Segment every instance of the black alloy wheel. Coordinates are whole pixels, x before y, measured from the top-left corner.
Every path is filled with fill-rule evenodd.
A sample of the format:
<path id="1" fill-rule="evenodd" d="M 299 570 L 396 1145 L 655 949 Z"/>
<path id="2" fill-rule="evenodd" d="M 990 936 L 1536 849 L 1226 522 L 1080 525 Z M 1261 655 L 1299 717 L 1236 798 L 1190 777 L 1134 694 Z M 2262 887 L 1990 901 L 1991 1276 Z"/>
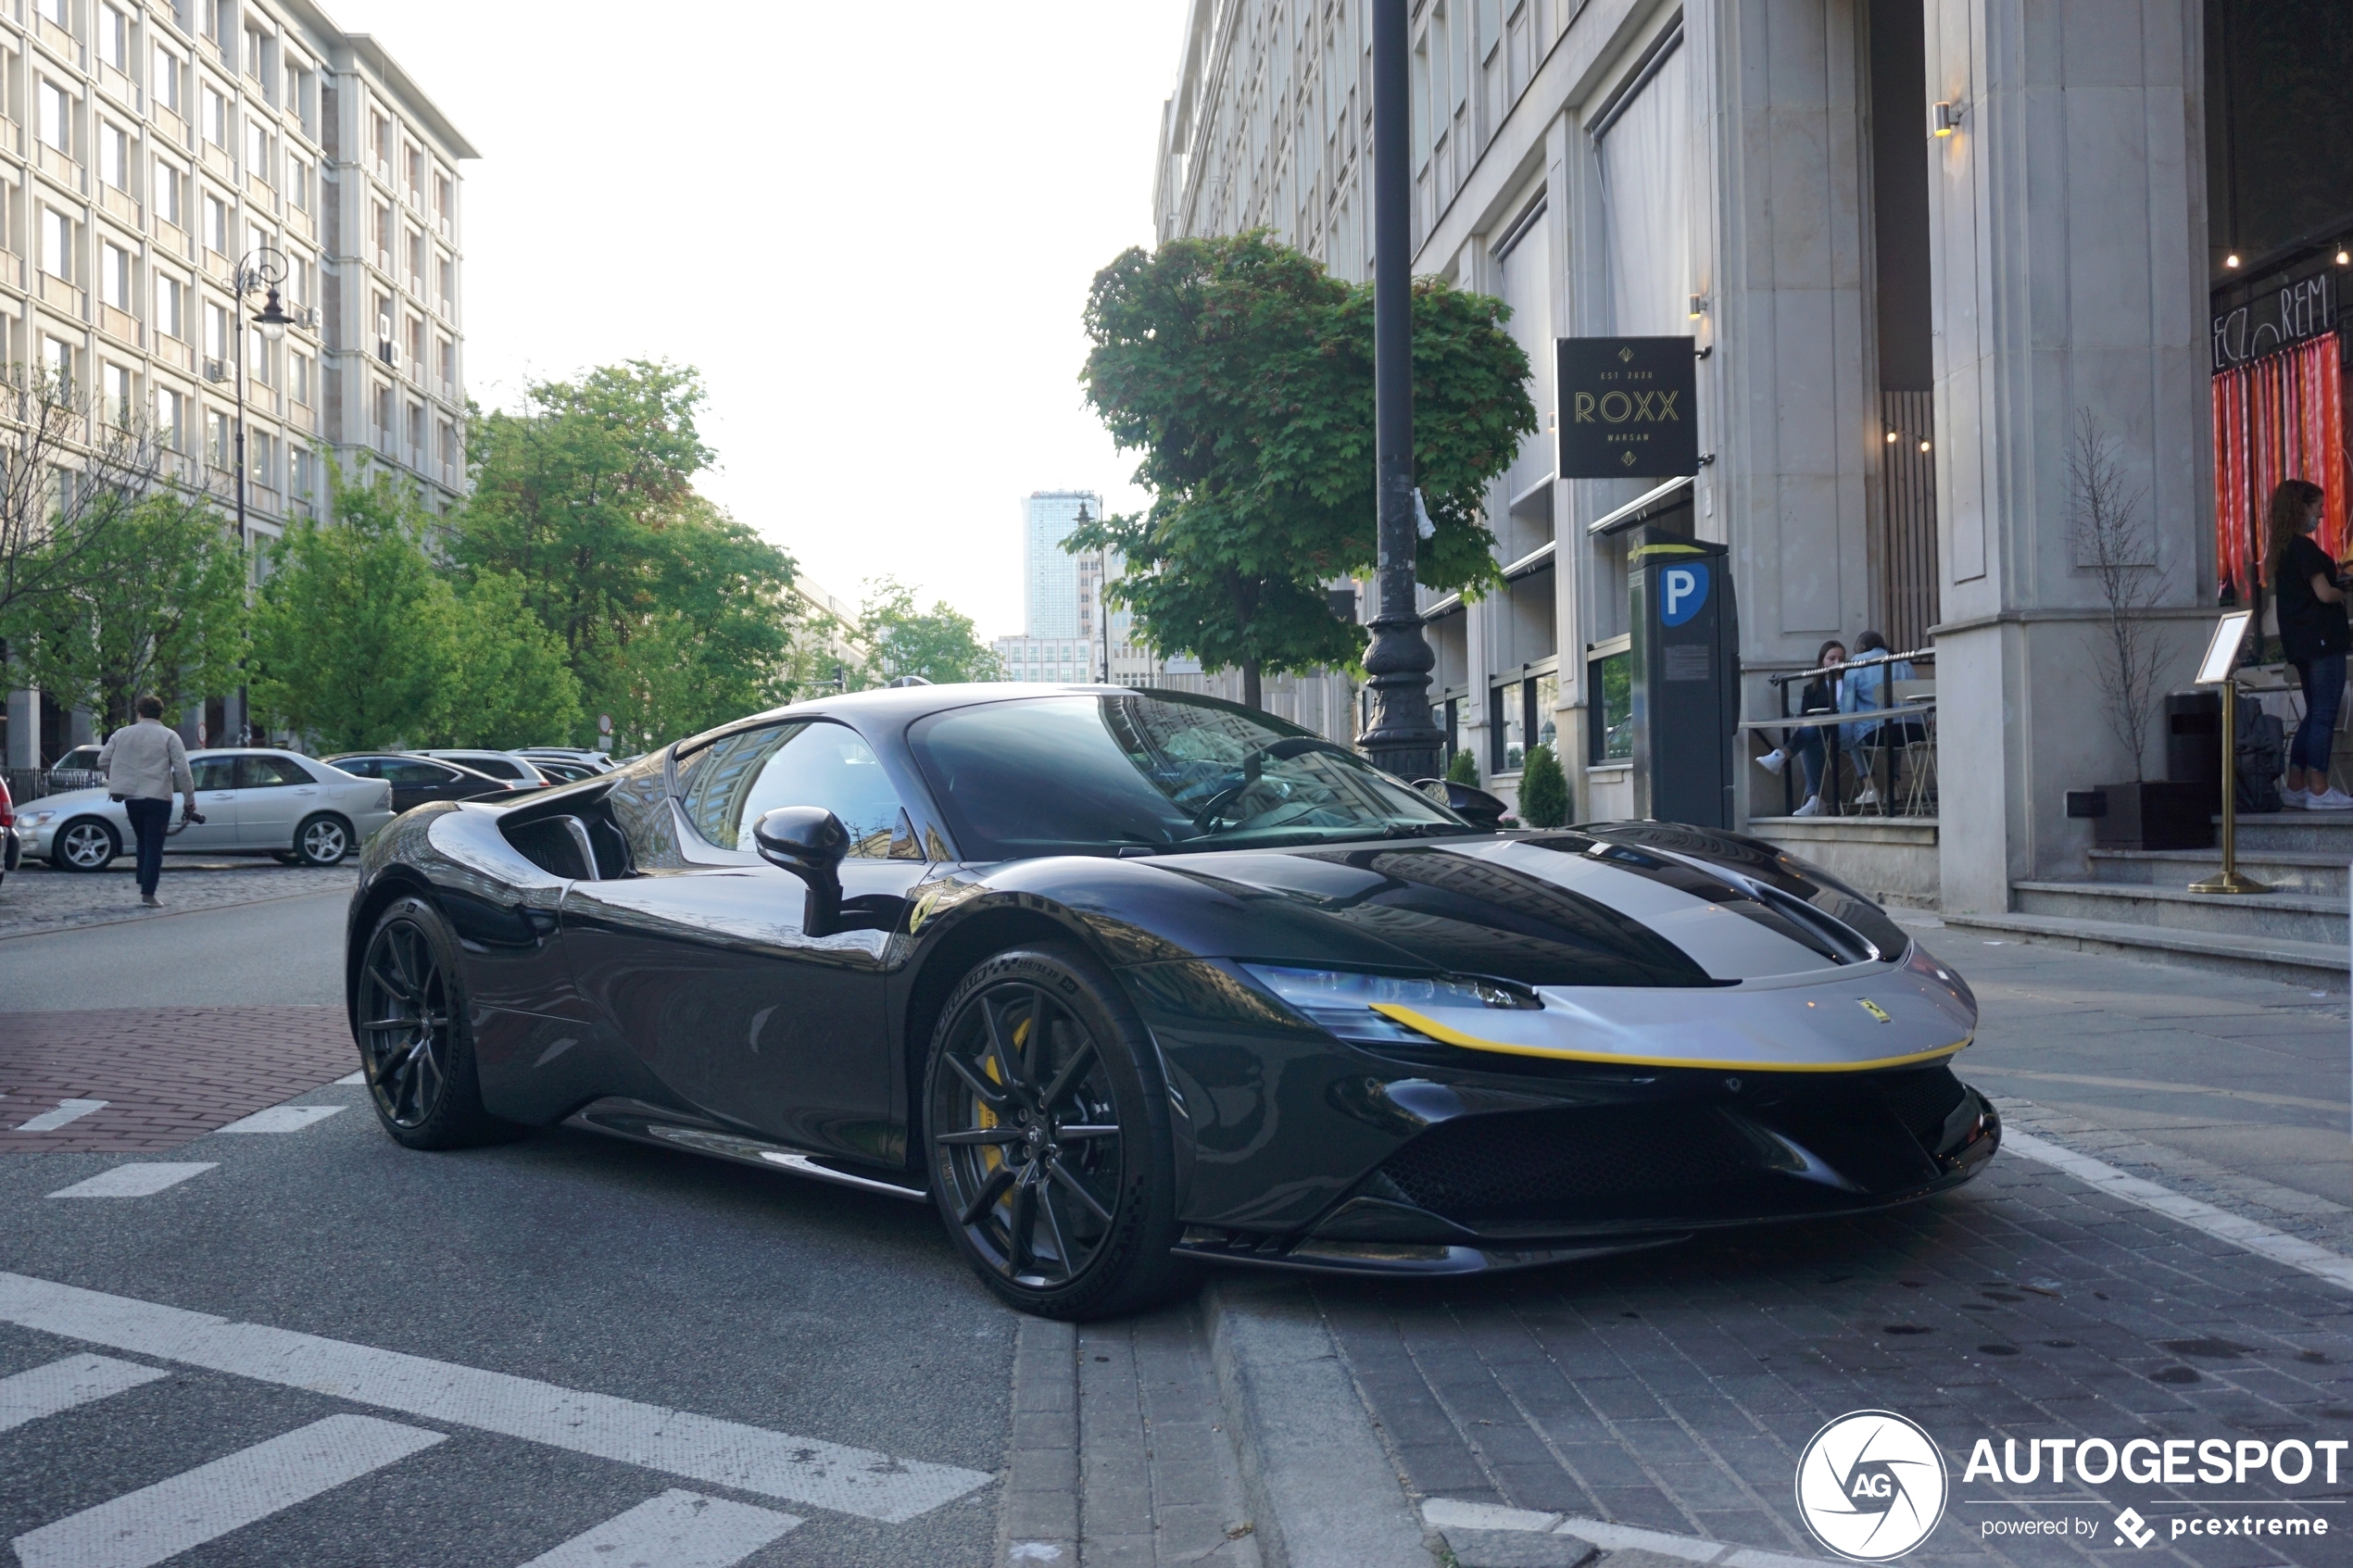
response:
<path id="1" fill-rule="evenodd" d="M 121 853 L 121 838 L 109 824 L 98 819 L 85 818 L 71 822 L 58 831 L 52 844 L 51 865 L 70 871 L 90 872 L 102 871 Z"/>
<path id="2" fill-rule="evenodd" d="M 1146 1034 L 1110 976 L 1081 952 L 1057 946 L 1007 951 L 978 967 L 951 995 L 935 1035 L 926 1090 L 934 1194 L 943 1219 L 961 1249 L 993 1292 L 1019 1310 L 1059 1319 L 1092 1318 L 1135 1310 L 1165 1297 L 1189 1273 L 1176 1258 L 1173 1150 L 1166 1104 Z"/>
<path id="3" fill-rule="evenodd" d="M 422 899 L 404 897 L 384 911 L 370 939 L 356 990 L 358 1037 L 365 1076 L 379 1120 L 396 1140 L 409 1148 L 428 1149 L 461 1148 L 497 1140 L 519 1130 L 488 1115 L 482 1107 L 455 945 L 439 913 Z"/>
<path id="4" fill-rule="evenodd" d="M 316 868 L 329 867 L 340 863 L 350 852 L 352 847 L 350 827 L 339 817 L 322 812 L 304 820 L 298 826 L 295 840 L 295 853 L 302 864 Z"/>

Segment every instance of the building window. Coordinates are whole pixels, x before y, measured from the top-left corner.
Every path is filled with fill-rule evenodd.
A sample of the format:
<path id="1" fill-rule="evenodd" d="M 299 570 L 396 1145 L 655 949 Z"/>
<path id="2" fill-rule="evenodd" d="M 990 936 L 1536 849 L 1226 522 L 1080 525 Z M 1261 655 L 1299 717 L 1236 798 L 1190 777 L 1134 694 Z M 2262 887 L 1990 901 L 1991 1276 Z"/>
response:
<path id="1" fill-rule="evenodd" d="M 132 257 L 130 251 L 110 242 L 102 241 L 99 247 L 100 291 L 102 303 L 120 311 L 129 312 L 132 307 Z"/>
<path id="2" fill-rule="evenodd" d="M 387 205 L 379 203 L 372 206 L 371 218 L 372 248 L 375 253 L 378 265 L 388 272 L 391 269 L 390 252 L 391 209 Z"/>
<path id="3" fill-rule="evenodd" d="M 186 176 L 173 165 L 158 160 L 155 166 L 151 190 L 151 203 L 157 219 L 183 229 L 186 225 L 184 194 Z"/>
<path id="4" fill-rule="evenodd" d="M 379 384 L 374 390 L 372 409 L 379 449 L 389 453 L 395 441 L 393 393 L 388 386 Z"/>
<path id="5" fill-rule="evenodd" d="M 391 302 L 388 296 L 378 295 L 374 298 L 379 358 L 389 360 L 394 351 L 394 320 Z"/>
<path id="6" fill-rule="evenodd" d="M 285 186 L 290 203 L 296 210 L 309 211 L 310 166 L 306 159 L 290 155 L 286 161 Z"/>
<path id="7" fill-rule="evenodd" d="M 454 182 L 448 175 L 436 172 L 434 179 L 434 211 L 437 219 L 446 225 L 452 217 L 454 203 Z"/>
<path id="8" fill-rule="evenodd" d="M 309 503 L 318 492 L 317 455 L 308 448 L 295 447 L 292 453 L 292 489 L 305 516 L 311 514 Z"/>
<path id="9" fill-rule="evenodd" d="M 218 44 L 226 44 L 226 35 L 231 23 L 234 0 L 203 0 L 203 34 Z"/>
<path id="10" fill-rule="evenodd" d="M 207 372 L 209 379 L 225 380 L 229 373 L 228 360 L 231 351 L 229 307 L 210 301 L 205 304 L 205 355 L 212 363 Z"/>
<path id="11" fill-rule="evenodd" d="M 225 201 L 208 193 L 204 198 L 203 240 L 208 248 L 225 257 L 229 249 L 229 226 L 228 207 Z"/>
<path id="12" fill-rule="evenodd" d="M 157 388 L 155 399 L 157 442 L 166 449 L 175 451 L 183 450 L 185 397 L 182 394 L 165 388 Z"/>
<path id="13" fill-rule="evenodd" d="M 444 420 L 438 424 L 438 460 L 446 475 L 453 469 L 459 460 L 457 430 L 453 423 Z"/>
<path id="14" fill-rule="evenodd" d="M 244 69 L 247 76 L 267 86 L 269 79 L 266 70 L 268 49 L 268 36 L 261 29 L 248 27 L 245 31 Z"/>
<path id="15" fill-rule="evenodd" d="M 270 343 L 258 327 L 247 323 L 246 361 L 253 382 L 266 387 L 275 385 Z"/>
<path id="16" fill-rule="evenodd" d="M 36 9 L 40 15 L 61 28 L 69 29 L 69 0 L 37 0 Z"/>
<path id="17" fill-rule="evenodd" d="M 249 119 L 246 123 L 245 153 L 247 172 L 259 177 L 267 183 L 275 183 L 271 178 L 270 138 L 266 126 L 260 121 Z"/>
<path id="18" fill-rule="evenodd" d="M 423 155 L 422 149 L 412 144 L 406 149 L 405 169 L 407 190 L 418 199 L 423 198 L 425 182 Z"/>
<path id="19" fill-rule="evenodd" d="M 101 121 L 98 133 L 100 175 L 106 184 L 119 191 L 129 191 L 130 138 L 124 129 Z"/>
<path id="20" fill-rule="evenodd" d="M 128 427 L 132 416 L 132 372 L 127 368 L 108 362 L 102 365 L 103 414 L 109 421 L 119 427 Z"/>
<path id="21" fill-rule="evenodd" d="M 422 404 L 412 402 L 408 405 L 408 444 L 421 463 L 427 437 L 425 408 Z"/>
<path id="22" fill-rule="evenodd" d="M 206 414 L 206 455 L 208 462 L 215 469 L 227 470 L 232 466 L 232 443 L 230 415 L 219 410 L 208 410 Z"/>
<path id="23" fill-rule="evenodd" d="M 456 291 L 455 281 L 455 259 L 445 256 L 438 259 L 438 295 L 446 313 L 454 307 Z"/>
<path id="24" fill-rule="evenodd" d="M 289 393 L 292 399 L 297 405 L 308 407 L 312 404 L 313 360 L 308 355 L 298 351 L 290 351 L 288 355 L 288 370 Z"/>
<path id="25" fill-rule="evenodd" d="M 420 382 L 425 377 L 425 345 L 424 324 L 422 319 L 413 316 L 409 319 L 408 327 L 409 370 Z"/>
<path id="26" fill-rule="evenodd" d="M 425 241 L 422 232 L 411 230 L 405 232 L 409 287 L 421 294 L 426 289 L 425 258 Z"/>
<path id="27" fill-rule="evenodd" d="M 129 69 L 130 40 L 130 21 L 126 13 L 114 5 L 101 5 L 98 9 L 97 40 L 100 58 L 104 64 L 127 74 Z"/>
<path id="28" fill-rule="evenodd" d="M 43 143 L 60 153 L 70 156 L 71 98 L 63 87 L 42 78 L 37 84 L 36 93 L 38 122 L 35 132 Z"/>
<path id="29" fill-rule="evenodd" d="M 45 207 L 42 210 L 42 254 L 40 263 L 43 272 L 69 282 L 73 276 L 71 264 L 75 225 L 70 216 Z"/>
<path id="30" fill-rule="evenodd" d="M 42 339 L 42 367 L 55 385 L 61 389 L 70 388 L 74 381 L 73 369 L 73 349 L 69 344 L 57 338 L 44 334 Z"/>
<path id="31" fill-rule="evenodd" d="M 208 82 L 202 89 L 202 127 L 205 140 L 225 153 L 230 150 L 229 107 L 227 98 Z"/>
<path id="32" fill-rule="evenodd" d="M 436 342 L 436 358 L 437 377 L 444 397 L 453 397 L 456 375 L 454 344 L 448 338 L 438 338 Z"/>
<path id="33" fill-rule="evenodd" d="M 158 275 L 155 282 L 155 328 L 162 336 L 185 341 L 184 307 L 186 285 L 170 277 Z"/>
<path id="34" fill-rule="evenodd" d="M 370 150 L 372 160 L 382 168 L 387 165 L 391 134 L 391 123 L 388 117 L 379 113 L 371 113 L 370 117 Z"/>
<path id="35" fill-rule="evenodd" d="M 158 44 L 154 50 L 150 94 L 157 105 L 176 114 L 182 113 L 182 63 L 177 56 Z"/>

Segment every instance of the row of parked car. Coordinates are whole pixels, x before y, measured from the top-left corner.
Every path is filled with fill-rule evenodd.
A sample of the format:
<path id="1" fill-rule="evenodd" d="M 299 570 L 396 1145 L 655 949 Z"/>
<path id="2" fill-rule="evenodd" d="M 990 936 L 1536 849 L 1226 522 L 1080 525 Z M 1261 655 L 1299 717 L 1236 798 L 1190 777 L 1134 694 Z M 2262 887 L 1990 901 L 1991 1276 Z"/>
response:
<path id="1" fill-rule="evenodd" d="M 287 864 L 327 866 L 340 862 L 396 814 L 430 801 L 489 799 L 573 782 L 611 769 L 605 754 L 573 748 L 382 750 L 314 758 L 279 747 L 204 748 L 189 753 L 200 823 L 176 813 L 166 853 L 271 856 Z M 29 857 L 65 871 L 97 872 L 135 846 L 123 805 L 108 798 L 94 745 L 69 751 L 51 772 L 51 793 L 16 808 L 0 782 L 0 876 Z"/>

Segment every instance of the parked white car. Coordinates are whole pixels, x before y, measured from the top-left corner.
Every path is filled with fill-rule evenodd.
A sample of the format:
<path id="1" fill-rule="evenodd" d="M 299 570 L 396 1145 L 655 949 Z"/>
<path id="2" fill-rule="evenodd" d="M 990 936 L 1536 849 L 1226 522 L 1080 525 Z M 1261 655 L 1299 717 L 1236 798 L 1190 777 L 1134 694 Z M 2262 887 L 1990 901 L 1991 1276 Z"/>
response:
<path id="1" fill-rule="evenodd" d="M 186 823 L 175 800 L 173 828 L 164 848 L 169 854 L 273 855 L 288 862 L 328 867 L 345 859 L 392 819 L 390 784 L 359 778 L 317 759 L 280 749 L 203 749 L 189 753 L 201 823 Z M 136 847 L 123 805 L 109 800 L 103 786 L 56 794 L 26 803 L 17 812 L 25 858 L 42 858 L 55 869 L 95 872 Z"/>

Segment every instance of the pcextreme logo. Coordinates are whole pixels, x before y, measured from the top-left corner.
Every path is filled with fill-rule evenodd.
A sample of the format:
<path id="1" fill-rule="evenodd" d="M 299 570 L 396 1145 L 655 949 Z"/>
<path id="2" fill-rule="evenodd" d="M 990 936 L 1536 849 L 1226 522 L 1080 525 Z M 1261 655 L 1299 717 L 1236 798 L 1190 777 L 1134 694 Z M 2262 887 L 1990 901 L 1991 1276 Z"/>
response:
<path id="1" fill-rule="evenodd" d="M 1881 1562 L 1902 1557 L 1924 1541 L 1943 1517 L 1948 1496 L 1948 1474 L 1937 1445 L 1916 1423 L 1888 1411 L 1861 1411 L 1833 1419 L 1814 1436 L 1800 1457 L 1794 1484 L 1799 1515 L 1822 1546 L 1852 1562 Z"/>

